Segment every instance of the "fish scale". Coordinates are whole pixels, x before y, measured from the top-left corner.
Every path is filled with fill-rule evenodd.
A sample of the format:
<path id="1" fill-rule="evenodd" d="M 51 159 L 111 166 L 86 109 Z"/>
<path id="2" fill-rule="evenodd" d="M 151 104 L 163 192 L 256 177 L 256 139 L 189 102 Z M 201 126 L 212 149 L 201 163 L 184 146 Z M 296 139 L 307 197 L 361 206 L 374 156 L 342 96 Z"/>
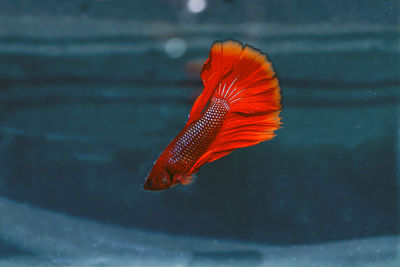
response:
<path id="1" fill-rule="evenodd" d="M 177 136 L 173 142 L 169 154 L 169 162 L 174 170 L 175 171 L 183 172 L 188 171 L 201 156 L 205 153 L 216 137 L 223 124 L 224 119 L 229 109 L 227 102 L 224 100 L 216 98 L 212 98 L 209 107 L 206 109 L 201 118 L 186 127 L 182 132 L 182 134 Z"/>

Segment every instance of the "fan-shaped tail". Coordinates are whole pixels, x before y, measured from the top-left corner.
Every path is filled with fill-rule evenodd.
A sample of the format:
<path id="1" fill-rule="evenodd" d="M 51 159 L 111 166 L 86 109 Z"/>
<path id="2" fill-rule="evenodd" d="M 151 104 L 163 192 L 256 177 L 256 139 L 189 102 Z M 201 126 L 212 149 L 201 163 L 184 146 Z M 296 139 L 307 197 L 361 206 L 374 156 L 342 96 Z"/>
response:
<path id="1" fill-rule="evenodd" d="M 209 57 L 202 69 L 201 76 L 205 88 L 194 104 L 189 117 L 188 124 L 199 118 L 211 98 L 224 99 L 228 105 L 229 110 L 222 127 L 215 140 L 204 155 L 194 164 L 191 173 L 195 172 L 204 164 L 215 160 L 229 153 L 238 148 L 250 146 L 275 137 L 274 131 L 280 128 L 281 94 L 278 80 L 272 67 L 266 56 L 259 51 L 249 46 L 243 46 L 237 41 L 214 42 Z"/>

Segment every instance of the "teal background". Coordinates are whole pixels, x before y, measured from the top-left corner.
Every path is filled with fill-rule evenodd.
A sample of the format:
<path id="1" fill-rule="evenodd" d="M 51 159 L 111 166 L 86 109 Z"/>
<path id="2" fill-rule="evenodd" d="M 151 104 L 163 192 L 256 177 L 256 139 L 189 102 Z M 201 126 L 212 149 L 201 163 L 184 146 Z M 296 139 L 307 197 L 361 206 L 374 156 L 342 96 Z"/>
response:
<path id="1" fill-rule="evenodd" d="M 278 245 L 312 244 L 357 238 L 397 235 L 399 230 L 399 128 L 400 114 L 399 1 L 272 1 L 209 1 L 205 10 L 196 14 L 189 12 L 183 0 L 129 1 L 98 1 L 0 0 L 0 197 L 40 209 L 123 228 L 132 228 L 174 236 L 213 238 Z M 199 72 L 213 41 L 234 39 L 253 46 L 267 53 L 275 68 L 281 83 L 284 109 L 281 114 L 283 125 L 273 140 L 237 151 L 200 169 L 194 184 L 157 193 L 145 192 L 141 185 L 158 155 L 183 127 L 195 98 L 202 90 Z M 0 255 L 28 255 L 33 252 L 23 244 L 9 240 L 0 233 Z M 178 38 L 186 46 L 181 57 L 170 57 L 165 48 L 170 38 Z"/>

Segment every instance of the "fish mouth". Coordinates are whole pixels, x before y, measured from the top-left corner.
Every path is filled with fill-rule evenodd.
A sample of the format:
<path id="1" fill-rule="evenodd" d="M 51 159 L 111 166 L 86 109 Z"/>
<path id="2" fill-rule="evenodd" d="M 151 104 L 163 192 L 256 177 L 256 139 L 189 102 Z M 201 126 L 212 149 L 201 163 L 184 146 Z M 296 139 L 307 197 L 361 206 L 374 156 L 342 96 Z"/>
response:
<path id="1" fill-rule="evenodd" d="M 151 189 L 147 184 L 143 184 L 143 189 L 147 190 L 151 190 Z"/>
<path id="2" fill-rule="evenodd" d="M 151 191 L 154 190 L 153 187 L 153 182 L 150 180 L 146 180 L 144 184 L 143 185 L 143 189 Z"/>
<path id="3" fill-rule="evenodd" d="M 143 189 L 145 189 L 147 191 L 160 191 L 168 188 L 169 187 L 157 186 L 157 184 L 155 184 L 150 180 L 146 181 L 143 185 Z"/>

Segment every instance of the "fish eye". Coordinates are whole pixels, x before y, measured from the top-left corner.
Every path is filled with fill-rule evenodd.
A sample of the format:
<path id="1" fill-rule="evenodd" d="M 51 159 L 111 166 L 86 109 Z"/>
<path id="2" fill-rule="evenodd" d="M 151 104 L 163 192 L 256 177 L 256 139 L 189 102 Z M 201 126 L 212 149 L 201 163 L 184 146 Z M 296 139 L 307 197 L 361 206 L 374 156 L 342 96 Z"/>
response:
<path id="1" fill-rule="evenodd" d="M 154 184 L 153 183 L 151 180 L 148 180 L 144 185 L 143 187 L 146 189 L 152 189 Z"/>

